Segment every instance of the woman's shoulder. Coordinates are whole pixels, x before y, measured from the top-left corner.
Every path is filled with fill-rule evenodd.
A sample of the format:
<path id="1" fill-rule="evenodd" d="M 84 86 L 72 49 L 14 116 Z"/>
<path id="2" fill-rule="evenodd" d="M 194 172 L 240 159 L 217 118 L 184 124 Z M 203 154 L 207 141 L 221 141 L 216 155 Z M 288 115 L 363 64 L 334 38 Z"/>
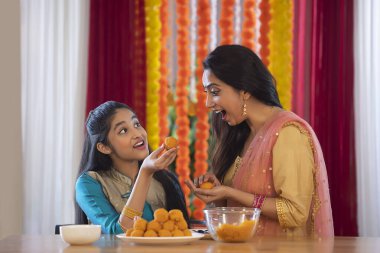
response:
<path id="1" fill-rule="evenodd" d="M 281 128 L 280 133 L 297 134 L 302 134 L 307 135 L 308 133 L 307 125 L 306 127 L 302 122 L 296 121 L 288 121 L 283 124 Z"/>
<path id="2" fill-rule="evenodd" d="M 310 133 L 305 126 L 300 123 L 296 121 L 290 121 L 283 125 L 281 129 L 280 129 L 278 133 L 278 137 L 275 144 L 275 147 L 282 147 L 280 148 L 288 149 L 292 147 L 295 148 L 309 148 L 313 146 L 312 141 L 312 139 Z"/>
<path id="3" fill-rule="evenodd" d="M 292 129 L 300 131 L 302 133 L 306 133 L 312 131 L 312 129 L 309 123 L 305 120 L 293 112 L 285 110 L 283 110 L 278 114 L 277 119 L 275 122 L 278 121 L 276 125 L 280 127 L 280 129 L 283 129 L 289 127 Z"/>

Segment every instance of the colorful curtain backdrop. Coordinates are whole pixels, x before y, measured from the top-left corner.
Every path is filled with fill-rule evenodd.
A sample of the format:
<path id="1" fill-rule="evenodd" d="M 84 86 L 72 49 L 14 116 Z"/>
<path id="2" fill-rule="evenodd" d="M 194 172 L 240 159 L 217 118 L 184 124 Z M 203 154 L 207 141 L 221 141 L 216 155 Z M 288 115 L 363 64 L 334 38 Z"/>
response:
<path id="1" fill-rule="evenodd" d="M 191 91 L 190 80 L 198 79 L 197 86 L 201 85 L 199 78 L 202 71 L 199 65 L 205 54 L 216 45 L 233 43 L 233 41 L 240 41 L 257 51 L 276 78 L 281 101 L 286 109 L 292 109 L 311 123 L 319 137 L 325 156 L 329 175 L 335 230 L 337 235 L 357 235 L 357 230 L 353 110 L 353 62 L 352 33 L 353 5 L 352 0 L 338 1 L 321 0 L 317 1 L 289 0 L 279 1 L 269 0 L 253 1 L 217 0 L 195 2 L 188 0 L 148 1 L 140 0 L 124 1 L 120 0 L 110 1 L 91 0 L 91 4 L 88 92 L 87 111 L 104 101 L 112 99 L 125 102 L 133 107 L 142 121 L 146 120 L 147 102 L 155 104 L 153 114 L 161 112 L 152 122 L 160 122 L 159 127 L 148 130 L 163 139 L 166 134 L 174 134 L 179 140 L 180 150 L 176 164 L 176 172 L 179 176 L 191 211 L 199 218 L 203 205 L 199 203 L 194 204 L 188 190 L 183 184 L 183 180 L 207 170 L 207 156 L 203 149 L 207 135 L 205 130 L 207 116 L 198 109 L 195 115 L 189 115 L 190 94 L 199 107 L 204 97 L 198 94 L 201 90 Z M 168 102 L 158 96 L 150 96 L 150 102 L 146 100 L 147 92 L 152 94 L 146 80 L 147 76 L 156 83 L 153 93 L 167 94 Z M 155 21 L 146 16 L 146 3 L 167 5 L 167 16 L 162 7 L 153 7 Z M 197 70 L 192 74 L 190 48 L 195 48 Z M 197 38 L 190 39 L 189 28 L 194 26 L 195 22 Z M 198 6 L 197 15 L 189 16 L 190 6 Z M 191 125 L 192 117 L 199 117 L 203 123 Z M 161 125 L 165 126 L 168 115 L 171 123 L 159 133 Z M 150 37 L 146 40 L 146 31 L 155 37 L 153 45 Z M 196 160 L 197 168 L 191 169 L 191 159 Z M 194 144 L 198 149 L 203 151 L 193 156 Z M 241 34 L 234 30 L 239 29 L 240 21 L 242 26 Z M 241 9 L 243 17 L 236 17 Z M 194 136 L 202 137 L 195 143 Z M 173 28 L 172 32 L 168 36 L 168 28 Z M 152 49 L 157 49 L 152 57 Z M 255 14 L 249 8 L 256 9 Z M 242 36 L 234 40 L 234 36 Z M 233 11 L 238 6 L 239 11 Z M 168 75 L 169 68 L 172 74 Z"/>
<path id="2" fill-rule="evenodd" d="M 310 120 L 310 114 L 309 116 L 310 108 L 310 63 L 311 31 L 311 13 L 312 1 L 294 0 L 294 26 L 293 49 L 293 69 L 292 98 L 292 111 L 308 121 Z"/>
<path id="3" fill-rule="evenodd" d="M 145 87 L 145 82 L 142 83 L 145 78 L 145 54 L 143 46 L 144 41 L 143 18 L 143 3 L 136 1 L 113 0 L 113 1 L 92 0 L 90 3 L 90 24 L 88 66 L 88 76 L 87 99 L 86 113 L 100 104 L 108 100 L 114 100 L 125 103 L 135 109 L 138 116 L 144 125 L 145 117 L 145 94 L 141 94 L 141 89 L 135 89 L 133 85 L 133 80 L 139 80 L 137 84 L 139 88 Z M 139 100 L 134 99 L 136 93 Z M 139 44 L 135 44 L 136 37 Z M 136 30 L 139 34 L 133 34 Z"/>
<path id="4" fill-rule="evenodd" d="M 353 87 L 353 11 L 353 0 L 339 1 L 319 0 L 313 2 L 312 11 L 312 45 L 311 68 L 311 98 L 310 115 L 311 123 L 320 141 L 324 154 L 328 172 L 335 232 L 336 235 L 354 236 L 358 235 L 357 222 L 356 180 L 355 161 Z"/>

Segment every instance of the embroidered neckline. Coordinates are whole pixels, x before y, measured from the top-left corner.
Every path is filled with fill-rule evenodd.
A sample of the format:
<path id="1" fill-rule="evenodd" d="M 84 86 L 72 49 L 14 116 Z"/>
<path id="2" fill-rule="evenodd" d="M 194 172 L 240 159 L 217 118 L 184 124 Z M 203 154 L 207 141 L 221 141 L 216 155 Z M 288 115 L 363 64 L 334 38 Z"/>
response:
<path id="1" fill-rule="evenodd" d="M 240 168 L 241 167 L 242 157 L 238 156 L 237 156 L 234 163 L 234 173 L 232 177 L 232 181 L 234 179 L 237 172 Z"/>

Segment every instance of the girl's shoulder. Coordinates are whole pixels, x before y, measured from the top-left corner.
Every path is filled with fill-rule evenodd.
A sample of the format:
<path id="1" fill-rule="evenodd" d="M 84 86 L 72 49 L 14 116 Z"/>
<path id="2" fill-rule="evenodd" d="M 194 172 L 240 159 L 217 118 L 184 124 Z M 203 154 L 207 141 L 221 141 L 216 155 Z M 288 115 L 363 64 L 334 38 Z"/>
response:
<path id="1" fill-rule="evenodd" d="M 76 182 L 75 187 L 77 191 L 80 190 L 97 188 L 101 187 L 101 186 L 100 182 L 90 175 L 92 173 L 84 172 L 86 173 L 82 173 L 77 179 Z"/>
<path id="2" fill-rule="evenodd" d="M 88 171 L 83 173 L 78 177 L 77 182 L 80 181 L 78 182 L 94 181 L 98 181 L 97 179 L 102 176 L 97 172 L 95 171 Z"/>

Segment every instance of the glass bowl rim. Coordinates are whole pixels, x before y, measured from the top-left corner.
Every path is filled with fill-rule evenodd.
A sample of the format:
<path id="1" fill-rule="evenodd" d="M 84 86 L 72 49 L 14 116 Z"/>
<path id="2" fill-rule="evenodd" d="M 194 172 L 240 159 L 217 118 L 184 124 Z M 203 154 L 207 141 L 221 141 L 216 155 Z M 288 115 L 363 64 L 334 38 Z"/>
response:
<path id="1" fill-rule="evenodd" d="M 211 208 L 206 208 L 202 211 L 206 214 L 226 214 L 230 213 L 239 214 L 253 214 L 257 213 L 259 214 L 261 213 L 261 209 L 257 208 L 243 207 L 215 207 Z"/>

